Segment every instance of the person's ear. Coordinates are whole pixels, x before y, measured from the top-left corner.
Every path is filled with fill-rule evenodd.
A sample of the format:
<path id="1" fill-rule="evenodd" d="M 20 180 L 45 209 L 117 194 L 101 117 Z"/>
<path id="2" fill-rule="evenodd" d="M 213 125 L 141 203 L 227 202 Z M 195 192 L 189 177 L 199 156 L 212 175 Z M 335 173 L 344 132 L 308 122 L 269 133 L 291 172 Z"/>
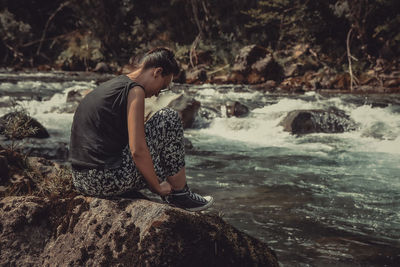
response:
<path id="1" fill-rule="evenodd" d="M 156 78 L 158 75 L 162 75 L 163 69 L 162 67 L 158 67 L 154 70 L 154 74 Z"/>

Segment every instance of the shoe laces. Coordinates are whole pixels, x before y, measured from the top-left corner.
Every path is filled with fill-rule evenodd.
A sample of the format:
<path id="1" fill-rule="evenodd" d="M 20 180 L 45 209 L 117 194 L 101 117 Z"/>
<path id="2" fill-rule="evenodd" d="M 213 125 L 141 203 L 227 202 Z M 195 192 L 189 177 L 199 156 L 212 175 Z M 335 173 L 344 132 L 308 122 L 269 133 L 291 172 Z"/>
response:
<path id="1" fill-rule="evenodd" d="M 189 197 L 197 201 L 201 202 L 205 202 L 205 199 L 203 197 L 198 194 L 194 193 L 190 190 L 188 190 Z"/>

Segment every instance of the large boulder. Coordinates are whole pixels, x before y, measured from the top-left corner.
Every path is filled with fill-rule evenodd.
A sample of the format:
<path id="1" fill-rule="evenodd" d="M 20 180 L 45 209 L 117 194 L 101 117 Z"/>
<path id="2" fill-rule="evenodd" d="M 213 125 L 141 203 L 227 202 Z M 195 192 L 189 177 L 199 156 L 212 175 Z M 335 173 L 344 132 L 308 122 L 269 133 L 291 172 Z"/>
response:
<path id="1" fill-rule="evenodd" d="M 5 197 L 0 202 L 0 265 L 5 266 L 278 266 L 277 258 L 272 250 L 264 243 L 236 229 L 215 215 L 204 215 L 185 211 L 162 204 L 142 199 L 117 199 L 111 200 L 79 196 L 71 199 L 49 199 L 25 196 L 26 197 Z"/>
<path id="2" fill-rule="evenodd" d="M 161 109 L 165 107 L 169 107 L 177 111 L 181 117 L 184 129 L 192 127 L 197 113 L 201 105 L 202 104 L 195 99 L 184 94 L 178 94 L 180 95 L 172 94 L 162 94 L 155 98 L 155 97 L 145 100 L 145 119 L 148 120 L 156 111 Z"/>
<path id="3" fill-rule="evenodd" d="M 49 134 L 44 126 L 35 119 L 31 117 L 25 113 L 20 111 L 15 111 L 6 114 L 0 118 L 0 134 L 4 135 L 10 139 L 21 139 L 29 137 L 38 138 L 48 138 Z"/>
<path id="4" fill-rule="evenodd" d="M 250 45 L 243 47 L 239 52 L 235 59 L 234 67 L 231 69 L 235 72 L 246 73 L 250 71 L 252 65 L 267 55 L 267 50 L 264 48 L 260 46 L 254 45 Z"/>
<path id="5" fill-rule="evenodd" d="M 293 134 L 324 133 L 341 133 L 347 131 L 356 130 L 356 123 L 343 111 L 336 108 L 331 108 L 327 110 L 296 110 L 289 112 L 285 118 L 280 122 L 280 125 L 283 126 L 284 130 L 292 133 Z"/>
<path id="6" fill-rule="evenodd" d="M 264 48 L 260 46 L 254 45 L 250 45 L 242 48 L 239 52 L 235 59 L 234 65 L 232 69 L 232 73 L 228 79 L 233 82 L 253 84 L 257 84 L 262 83 L 268 80 L 282 81 L 283 75 L 283 69 L 274 59 L 271 53 L 270 53 Z"/>

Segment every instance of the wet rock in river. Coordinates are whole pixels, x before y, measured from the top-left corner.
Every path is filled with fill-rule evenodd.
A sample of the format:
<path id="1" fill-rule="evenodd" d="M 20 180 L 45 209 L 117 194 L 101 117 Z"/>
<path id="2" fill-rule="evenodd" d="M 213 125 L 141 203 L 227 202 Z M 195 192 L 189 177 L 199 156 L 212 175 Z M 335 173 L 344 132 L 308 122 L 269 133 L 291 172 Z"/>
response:
<path id="1" fill-rule="evenodd" d="M 20 111 L 15 111 L 6 114 L 0 118 L 0 133 L 10 139 L 21 139 L 29 137 L 38 138 L 48 138 L 49 134 L 44 126 L 35 119 L 31 117 L 25 113 Z"/>
<path id="2" fill-rule="evenodd" d="M 331 108 L 327 110 L 296 110 L 289 112 L 285 118 L 280 122 L 280 125 L 283 126 L 284 130 L 292 133 L 293 134 L 324 133 L 341 133 L 347 131 L 355 130 L 356 126 L 355 122 L 343 111 L 335 108 Z"/>
<path id="3" fill-rule="evenodd" d="M 194 148 L 192 143 L 189 139 L 184 137 L 184 146 L 186 151 L 189 150 L 193 149 Z"/>
<path id="4" fill-rule="evenodd" d="M 204 266 L 279 266 L 274 252 L 264 243 L 236 229 L 217 216 L 192 213 L 144 199 L 116 199 L 112 200 L 80 196 L 69 199 L 49 199 L 30 196 L 22 197 L 4 197 L 0 202 L 0 265 L 13 266 Z"/>
<path id="5" fill-rule="evenodd" d="M 148 120 L 156 111 L 161 109 L 165 107 L 169 107 L 177 111 L 181 117 L 184 129 L 192 127 L 199 109 L 202 104 L 195 99 L 184 94 L 177 95 L 167 94 L 162 94 L 155 98 L 155 97 L 145 100 L 145 120 Z"/>
<path id="6" fill-rule="evenodd" d="M 184 129 L 192 127 L 194 121 L 197 113 L 201 105 L 202 104 L 194 99 L 183 94 L 169 103 L 168 106 L 178 111 L 180 115 L 182 120 L 183 125 Z"/>
<path id="7" fill-rule="evenodd" d="M 73 102 L 77 102 L 79 103 L 86 95 L 92 91 L 92 89 L 82 89 L 78 90 L 72 90 L 67 93 L 67 98 L 66 102 L 68 103 Z"/>
<path id="8" fill-rule="evenodd" d="M 249 110 L 246 106 L 237 101 L 228 101 L 225 106 L 226 108 L 226 116 L 229 117 L 235 116 L 236 117 L 244 117 L 248 114 Z"/>

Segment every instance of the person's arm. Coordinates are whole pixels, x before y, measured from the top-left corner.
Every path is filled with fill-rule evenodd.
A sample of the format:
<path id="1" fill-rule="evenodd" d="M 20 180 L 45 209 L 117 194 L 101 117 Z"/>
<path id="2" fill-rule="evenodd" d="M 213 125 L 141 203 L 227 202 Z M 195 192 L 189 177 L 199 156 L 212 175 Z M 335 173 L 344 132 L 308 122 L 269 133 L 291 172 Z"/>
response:
<path id="1" fill-rule="evenodd" d="M 134 161 L 137 167 L 144 177 L 151 190 L 156 193 L 162 196 L 169 194 L 171 190 L 170 184 L 164 182 L 160 185 L 158 178 L 155 172 L 153 162 L 148 147 L 146 143 L 144 125 L 144 106 L 145 92 L 140 86 L 136 86 L 129 91 L 127 103 L 127 120 L 129 139 L 129 146 Z"/>

